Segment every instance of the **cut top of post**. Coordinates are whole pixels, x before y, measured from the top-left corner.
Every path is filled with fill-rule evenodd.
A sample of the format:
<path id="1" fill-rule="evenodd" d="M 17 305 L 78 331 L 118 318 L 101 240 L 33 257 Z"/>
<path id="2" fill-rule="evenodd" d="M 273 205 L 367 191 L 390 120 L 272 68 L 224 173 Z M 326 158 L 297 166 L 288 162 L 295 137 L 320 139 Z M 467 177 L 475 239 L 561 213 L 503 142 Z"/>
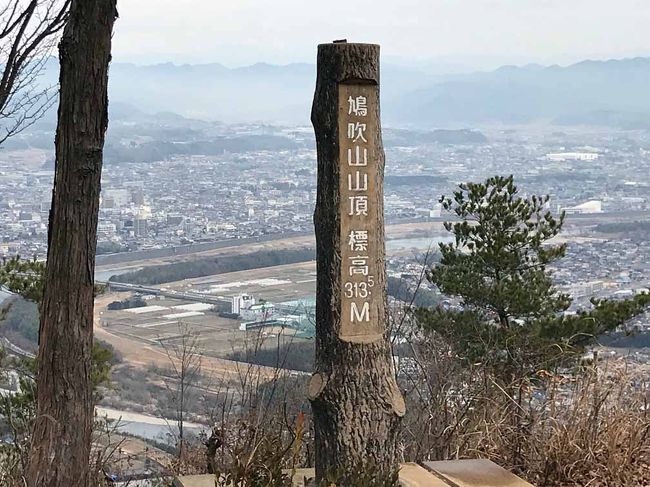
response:
<path id="1" fill-rule="evenodd" d="M 331 43 L 322 44 L 318 45 L 318 65 L 326 68 L 322 72 L 319 68 L 319 77 L 321 72 L 327 76 L 329 82 L 369 84 L 379 85 L 379 68 L 380 46 L 376 44 L 354 43 L 336 41 Z"/>

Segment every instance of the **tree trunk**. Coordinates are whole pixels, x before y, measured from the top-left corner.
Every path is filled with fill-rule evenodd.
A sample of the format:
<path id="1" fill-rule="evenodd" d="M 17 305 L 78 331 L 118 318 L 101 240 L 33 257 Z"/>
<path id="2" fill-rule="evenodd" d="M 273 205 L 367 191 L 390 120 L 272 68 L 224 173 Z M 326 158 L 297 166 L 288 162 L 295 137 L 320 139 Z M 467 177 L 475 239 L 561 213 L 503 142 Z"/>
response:
<path id="1" fill-rule="evenodd" d="M 37 415 L 34 427 L 27 476 L 29 487 L 87 487 L 91 481 L 89 464 L 94 411 L 91 378 L 91 354 L 93 338 L 93 313 L 96 236 L 104 139 L 108 121 L 107 108 L 108 65 L 110 60 L 112 28 L 117 15 L 116 0 L 74 0 L 59 48 L 60 68 L 60 93 L 56 139 L 56 156 L 55 177 L 48 240 L 48 255 L 39 339 L 37 397 Z"/>
<path id="2" fill-rule="evenodd" d="M 318 154 L 318 194 L 314 217 L 317 246 L 316 366 L 309 390 L 314 418 L 316 447 L 316 475 L 320 479 L 331 473 L 337 476 L 341 485 L 353 486 L 362 473 L 374 471 L 376 476 L 393 474 L 398 467 L 397 440 L 399 422 L 405 411 L 404 401 L 397 386 L 387 326 L 388 318 L 386 287 L 383 215 L 383 188 L 384 158 L 379 117 L 379 45 L 334 43 L 319 45 L 316 89 L 312 111 Z M 349 263 L 348 232 L 360 227 L 368 235 L 366 256 L 368 265 L 363 280 L 357 280 Z M 367 211 L 356 217 L 348 206 L 351 185 L 358 185 L 360 180 L 367 183 Z M 369 128 L 357 145 L 342 131 L 360 121 Z M 362 96 L 367 105 L 367 114 L 354 118 L 345 102 Z M 352 164 L 350 157 L 368 150 L 368 164 Z M 362 285 L 372 290 L 365 295 L 356 293 Z"/>

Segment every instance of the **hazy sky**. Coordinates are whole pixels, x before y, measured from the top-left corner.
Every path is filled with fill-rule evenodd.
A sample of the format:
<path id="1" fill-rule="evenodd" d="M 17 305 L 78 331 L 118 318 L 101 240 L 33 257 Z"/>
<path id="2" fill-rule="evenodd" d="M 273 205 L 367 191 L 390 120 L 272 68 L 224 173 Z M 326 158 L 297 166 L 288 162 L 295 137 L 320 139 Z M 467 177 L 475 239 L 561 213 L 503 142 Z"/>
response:
<path id="1" fill-rule="evenodd" d="M 506 63 L 568 63 L 586 58 L 605 58 L 650 55 L 650 0 L 291 0 L 119 0 L 119 14 L 114 41 L 114 60 L 142 63 L 173 61 L 177 63 L 218 62 L 231 66 L 263 62 L 275 63 L 314 62 L 316 44 L 342 38 L 359 42 L 381 43 L 384 59 L 411 62 L 429 61 L 485 67 Z"/>

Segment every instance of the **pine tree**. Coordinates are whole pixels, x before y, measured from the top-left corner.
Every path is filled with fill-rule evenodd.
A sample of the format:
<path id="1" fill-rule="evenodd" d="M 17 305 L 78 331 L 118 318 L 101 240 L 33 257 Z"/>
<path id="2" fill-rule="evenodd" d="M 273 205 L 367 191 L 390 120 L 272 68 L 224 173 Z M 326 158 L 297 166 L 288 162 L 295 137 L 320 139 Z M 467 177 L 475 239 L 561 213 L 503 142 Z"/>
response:
<path id="1" fill-rule="evenodd" d="M 14 394 L 0 394 L 0 423 L 9 426 L 13 442 L 0 448 L 0 486 L 3 481 L 10 485 L 23 477 L 27 462 L 31 439 L 31 431 L 36 414 L 36 361 L 28 358 L 10 360 L 4 350 L 0 348 L 0 374 L 12 369 L 19 373 L 19 390 Z M 5 288 L 40 307 L 42 303 L 45 273 L 45 263 L 37 260 L 25 260 L 17 256 L 0 263 L 0 288 Z M 98 402 L 101 398 L 101 387 L 108 387 L 111 383 L 111 371 L 114 361 L 113 351 L 95 340 L 92 347 L 91 372 L 90 372 L 94 401 Z M 0 328 L 7 308 L 15 305 L 12 301 L 6 306 L 0 309 Z M 95 292 L 99 293 L 103 289 L 96 285 Z"/>
<path id="2" fill-rule="evenodd" d="M 592 307 L 573 314 L 565 313 L 573 302 L 569 295 L 559 292 L 554 283 L 549 266 L 565 256 L 566 244 L 553 244 L 551 240 L 559 234 L 564 222 L 564 213 L 556 217 L 546 209 L 549 197 L 520 197 L 512 176 L 504 177 L 497 176 L 480 183 L 461 184 L 451 198 L 441 198 L 442 207 L 456 216 L 460 221 L 445 223 L 445 228 L 454 235 L 454 242 L 440 244 L 441 260 L 427 272 L 427 279 L 444 294 L 457 299 L 457 304 L 417 310 L 418 321 L 423 329 L 446 341 L 460 357 L 471 363 L 481 362 L 508 386 L 529 378 L 541 370 L 571 365 L 602 335 L 616 329 L 635 316 L 645 311 L 650 301 L 650 296 L 644 293 L 627 300 L 592 300 Z"/>

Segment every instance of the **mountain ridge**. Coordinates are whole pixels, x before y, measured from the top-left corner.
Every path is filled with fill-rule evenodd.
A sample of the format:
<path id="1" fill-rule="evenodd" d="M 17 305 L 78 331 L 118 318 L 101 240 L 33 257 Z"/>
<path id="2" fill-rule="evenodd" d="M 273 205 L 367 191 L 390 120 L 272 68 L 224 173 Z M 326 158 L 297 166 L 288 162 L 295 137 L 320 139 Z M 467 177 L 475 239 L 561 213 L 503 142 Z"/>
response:
<path id="1" fill-rule="evenodd" d="M 650 128 L 650 99 L 645 93 L 650 82 L 650 56 L 607 60 L 585 60 L 565 66 L 531 64 L 520 66 L 506 65 L 493 70 L 444 75 L 435 75 L 413 68 L 387 63 L 382 66 L 382 113 L 385 123 L 397 126 L 429 128 L 464 127 L 493 123 L 527 123 L 543 121 L 550 123 L 611 125 L 627 128 Z M 307 63 L 276 65 L 262 62 L 231 69 L 220 63 L 188 64 L 163 63 L 148 65 L 116 62 L 111 65 L 109 84 L 111 101 L 125 103 L 147 113 L 172 112 L 190 118 L 206 120 L 220 120 L 227 123 L 256 122 L 308 125 L 317 66 Z M 49 62 L 47 79 L 55 83 L 58 73 Z"/>

